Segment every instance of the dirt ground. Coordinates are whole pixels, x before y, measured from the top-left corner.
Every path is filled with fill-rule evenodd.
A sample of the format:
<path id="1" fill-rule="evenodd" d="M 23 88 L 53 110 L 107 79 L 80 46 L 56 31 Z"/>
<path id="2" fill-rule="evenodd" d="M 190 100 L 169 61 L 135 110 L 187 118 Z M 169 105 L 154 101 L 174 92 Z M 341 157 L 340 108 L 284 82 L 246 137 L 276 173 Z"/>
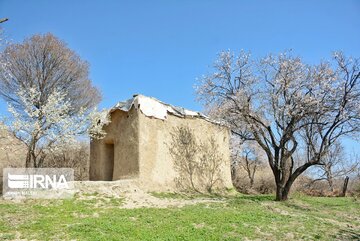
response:
<path id="1" fill-rule="evenodd" d="M 89 200 L 93 199 L 97 199 L 97 197 L 118 198 L 123 199 L 123 203 L 120 208 L 130 209 L 148 207 L 164 208 L 171 207 L 182 207 L 186 205 L 201 203 L 218 202 L 222 202 L 222 200 L 218 199 L 201 197 L 197 198 L 188 199 L 162 198 L 164 197 L 159 198 L 146 191 L 142 190 L 136 180 L 121 180 L 117 181 L 80 181 L 74 183 L 75 190 L 75 195 L 80 199 Z"/>

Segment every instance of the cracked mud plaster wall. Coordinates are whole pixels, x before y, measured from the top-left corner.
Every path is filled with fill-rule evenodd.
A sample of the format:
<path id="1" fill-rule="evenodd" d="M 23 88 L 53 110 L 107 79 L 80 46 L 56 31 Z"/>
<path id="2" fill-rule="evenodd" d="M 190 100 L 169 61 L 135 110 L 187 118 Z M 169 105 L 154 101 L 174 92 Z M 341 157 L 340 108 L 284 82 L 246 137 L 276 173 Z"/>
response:
<path id="1" fill-rule="evenodd" d="M 195 135 L 198 140 L 205 140 L 210 137 L 213 136 L 219 145 L 219 153 L 223 154 L 222 177 L 225 187 L 232 187 L 230 167 L 229 132 L 227 128 L 209 122 L 203 119 L 190 117 L 182 118 L 168 114 L 167 119 L 163 120 L 146 116 L 139 110 L 132 108 L 128 113 L 120 110 L 115 110 L 112 114 L 112 122 L 104 129 L 108 134 L 103 140 L 91 142 L 90 180 L 114 180 L 139 177 L 139 181 L 143 189 L 151 191 L 169 191 L 176 190 L 174 179 L 177 175 L 174 169 L 172 157 L 169 152 L 169 146 L 171 142 L 171 133 L 175 127 L 184 126 L 188 126 L 194 130 Z M 114 170 L 111 169 L 111 158 L 108 157 L 109 152 L 107 149 L 109 144 L 114 144 Z M 113 179 L 111 176 L 113 171 Z"/>

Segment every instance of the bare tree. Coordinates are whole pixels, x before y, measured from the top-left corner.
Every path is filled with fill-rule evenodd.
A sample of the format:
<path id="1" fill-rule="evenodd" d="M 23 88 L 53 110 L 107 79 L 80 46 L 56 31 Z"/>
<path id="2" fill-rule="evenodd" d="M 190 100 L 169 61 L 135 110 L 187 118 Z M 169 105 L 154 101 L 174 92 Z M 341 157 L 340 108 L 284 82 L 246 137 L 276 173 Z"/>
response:
<path id="1" fill-rule="evenodd" d="M 34 35 L 20 44 L 9 44 L 0 55 L 0 62 L 5 64 L 0 67 L 0 96 L 15 108 L 20 111 L 24 109 L 22 102 L 18 95 L 20 89 L 26 89 L 35 88 L 40 94 L 39 103 L 36 103 L 36 107 L 39 108 L 44 105 L 49 97 L 55 90 L 66 91 L 66 98 L 71 101 L 71 112 L 74 113 L 78 111 L 82 108 L 87 109 L 96 106 L 101 98 L 99 90 L 93 86 L 89 78 L 88 63 L 80 59 L 78 55 L 67 47 L 65 43 L 49 33 L 44 35 Z"/>
<path id="2" fill-rule="evenodd" d="M 262 164 L 263 163 L 261 154 L 262 150 L 261 151 L 256 143 L 246 143 L 242 148 L 242 150 L 240 154 L 240 159 L 239 164 L 246 172 L 248 176 L 250 185 L 250 188 L 253 188 L 255 179 L 255 174 L 258 169 Z"/>
<path id="3" fill-rule="evenodd" d="M 304 63 L 300 57 L 295 57 L 288 53 L 281 54 L 277 56 L 270 55 L 258 61 L 252 61 L 249 54 L 242 52 L 237 58 L 230 51 L 221 53 L 214 66 L 214 73 L 204 76 L 197 87 L 198 96 L 208 109 L 214 109 L 213 115 L 227 122 L 232 128 L 233 133 L 246 141 L 256 141 L 265 152 L 276 182 L 276 200 L 287 200 L 292 185 L 298 176 L 310 167 L 316 165 L 321 165 L 322 158 L 327 153 L 330 146 L 345 135 L 356 135 L 360 130 L 360 90 L 359 86 L 360 72 L 359 60 L 345 57 L 342 53 L 334 53 L 333 62 L 323 62 L 318 65 L 309 65 Z M 294 153 L 301 148 L 305 148 L 306 159 L 303 163 L 295 160 Z M 307 136 L 304 141 L 303 135 Z"/>
<path id="4" fill-rule="evenodd" d="M 313 175 L 317 176 L 310 184 L 310 185 L 316 182 L 324 180 L 328 183 L 329 189 L 332 192 L 334 192 L 334 184 L 335 180 L 340 178 L 342 179 L 351 174 L 356 172 L 359 165 L 359 163 L 351 161 L 351 159 L 346 157 L 343 146 L 338 141 L 328 148 L 328 152 L 324 156 L 321 161 L 321 165 L 318 166 L 314 171 Z"/>
<path id="5" fill-rule="evenodd" d="M 74 168 L 74 176 L 75 180 L 88 180 L 89 168 L 89 147 L 88 143 L 84 142 L 79 142 L 76 146 L 72 145 L 64 146 L 62 149 L 55 153 L 50 153 L 46 159 L 44 163 L 43 167 L 54 168 Z"/>

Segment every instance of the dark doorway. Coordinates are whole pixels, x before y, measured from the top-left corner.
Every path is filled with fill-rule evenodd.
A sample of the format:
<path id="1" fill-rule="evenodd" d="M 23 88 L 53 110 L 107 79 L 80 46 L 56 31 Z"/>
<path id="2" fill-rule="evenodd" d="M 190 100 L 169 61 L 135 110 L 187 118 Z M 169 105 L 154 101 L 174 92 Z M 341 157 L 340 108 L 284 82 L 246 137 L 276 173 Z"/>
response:
<path id="1" fill-rule="evenodd" d="M 104 169 L 105 167 L 104 180 L 107 181 L 112 181 L 113 179 L 114 161 L 114 144 L 112 143 L 106 143 L 105 146 L 105 158 Z"/>

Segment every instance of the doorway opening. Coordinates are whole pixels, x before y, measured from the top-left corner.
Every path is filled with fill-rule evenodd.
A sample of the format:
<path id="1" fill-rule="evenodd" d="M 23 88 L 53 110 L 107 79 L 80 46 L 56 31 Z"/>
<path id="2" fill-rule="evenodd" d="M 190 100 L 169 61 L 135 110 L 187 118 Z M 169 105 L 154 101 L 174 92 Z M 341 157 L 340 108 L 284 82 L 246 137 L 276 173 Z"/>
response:
<path id="1" fill-rule="evenodd" d="M 105 146 L 105 158 L 104 169 L 105 167 L 104 180 L 107 181 L 111 181 L 113 180 L 114 162 L 114 144 L 113 142 L 111 143 L 106 143 Z"/>

